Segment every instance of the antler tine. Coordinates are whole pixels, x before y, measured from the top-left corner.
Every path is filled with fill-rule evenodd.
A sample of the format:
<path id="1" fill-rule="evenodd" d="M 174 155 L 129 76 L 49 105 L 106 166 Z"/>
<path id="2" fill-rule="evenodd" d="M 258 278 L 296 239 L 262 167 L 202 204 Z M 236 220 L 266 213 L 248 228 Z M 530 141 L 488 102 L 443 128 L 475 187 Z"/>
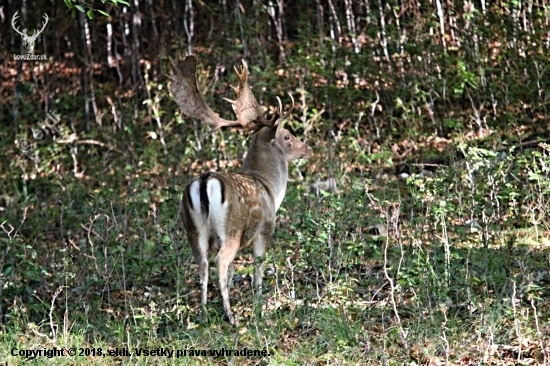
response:
<path id="1" fill-rule="evenodd" d="M 248 81 L 248 67 L 246 62 L 243 58 L 242 60 L 242 64 L 240 67 L 240 72 L 239 69 L 238 70 L 237 66 L 234 66 L 235 71 L 239 79 L 240 84 L 243 85 L 244 85 L 244 83 Z"/>
<path id="2" fill-rule="evenodd" d="M 236 107 L 239 96 L 243 91 L 243 89 L 248 82 L 248 70 L 246 62 L 242 59 L 242 64 L 240 67 L 240 72 L 238 67 L 234 66 L 235 73 L 236 73 L 239 80 L 237 88 L 231 85 L 230 86 L 237 94 L 237 100 L 233 100 L 228 98 L 222 98 L 232 104 L 235 111 L 236 112 L 237 112 Z"/>
<path id="3" fill-rule="evenodd" d="M 276 97 L 278 104 L 278 105 L 276 109 L 276 113 L 275 114 L 271 119 L 274 123 L 273 125 L 275 126 L 283 119 L 279 119 L 282 113 L 282 103 L 279 97 L 278 96 Z"/>
<path id="4" fill-rule="evenodd" d="M 23 32 L 19 31 L 19 26 L 16 27 L 16 20 L 19 18 L 18 11 L 16 11 L 12 18 L 12 23 L 11 23 L 14 30 L 19 34 L 23 36 L 26 36 L 26 32 Z"/>
<path id="5" fill-rule="evenodd" d="M 235 100 L 225 99 L 231 103 L 237 119 L 241 124 L 245 133 L 252 132 L 256 132 L 264 126 L 274 126 L 274 119 L 268 120 L 263 116 L 263 112 L 261 107 L 257 101 L 248 83 L 248 67 L 246 61 L 242 59 L 242 65 L 234 68 L 238 78 L 238 86 L 233 88 L 236 92 L 237 96 Z"/>
<path id="6" fill-rule="evenodd" d="M 291 106 L 289 110 L 285 113 L 282 116 L 282 104 L 280 99 L 278 96 L 277 98 L 279 106 L 278 107 L 277 114 L 278 116 L 275 125 L 277 125 L 281 122 L 285 120 L 292 112 L 295 106 L 295 103 L 293 98 L 291 94 L 287 93 L 289 96 L 291 100 Z"/>
<path id="7" fill-rule="evenodd" d="M 40 32 L 41 33 L 45 28 L 48 23 L 49 19 L 48 15 L 46 14 L 45 13 L 43 17 L 44 19 L 44 23 L 42 28 Z"/>

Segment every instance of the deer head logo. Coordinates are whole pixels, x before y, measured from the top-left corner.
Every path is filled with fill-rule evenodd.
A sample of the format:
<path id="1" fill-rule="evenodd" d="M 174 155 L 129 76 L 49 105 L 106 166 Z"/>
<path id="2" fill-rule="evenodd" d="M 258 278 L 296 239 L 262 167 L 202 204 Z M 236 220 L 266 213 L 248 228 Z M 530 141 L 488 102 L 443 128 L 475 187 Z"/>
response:
<path id="1" fill-rule="evenodd" d="M 19 31 L 19 26 L 16 27 L 16 21 L 18 17 L 18 12 L 17 10 L 12 19 L 12 26 L 15 31 L 21 35 L 23 40 L 23 44 L 26 49 L 28 54 L 32 54 L 34 50 L 36 40 L 41 33 L 47 25 L 49 19 L 47 15 L 48 14 L 44 14 L 44 20 L 43 27 L 37 32 L 35 29 L 32 35 L 27 35 L 27 29 L 23 29 L 23 32 Z"/>

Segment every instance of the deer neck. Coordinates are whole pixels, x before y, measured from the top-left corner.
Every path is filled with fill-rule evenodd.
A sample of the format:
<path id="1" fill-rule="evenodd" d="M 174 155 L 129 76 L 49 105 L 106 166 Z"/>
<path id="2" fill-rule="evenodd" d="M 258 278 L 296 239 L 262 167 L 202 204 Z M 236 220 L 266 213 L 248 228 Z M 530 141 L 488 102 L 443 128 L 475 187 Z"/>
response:
<path id="1" fill-rule="evenodd" d="M 272 199 L 275 207 L 275 212 L 279 209 L 285 194 L 288 178 L 288 162 L 285 155 L 279 150 L 275 144 L 264 142 L 260 142 L 253 138 L 252 144 L 243 163 L 242 172 L 252 176 L 262 182 Z"/>

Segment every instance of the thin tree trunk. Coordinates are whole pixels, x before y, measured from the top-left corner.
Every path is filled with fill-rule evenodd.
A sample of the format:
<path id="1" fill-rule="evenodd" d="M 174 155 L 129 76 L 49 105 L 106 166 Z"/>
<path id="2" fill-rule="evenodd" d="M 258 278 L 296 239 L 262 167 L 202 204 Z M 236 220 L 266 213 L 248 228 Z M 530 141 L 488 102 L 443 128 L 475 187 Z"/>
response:
<path id="1" fill-rule="evenodd" d="M 391 61 L 388 50 L 388 42 L 386 30 L 386 23 L 383 8 L 382 0 L 379 0 L 379 13 L 380 17 L 381 35 L 380 39 L 383 52 L 387 60 L 388 66 L 390 73 L 392 70 Z"/>
<path id="2" fill-rule="evenodd" d="M 236 8 L 235 10 L 237 15 L 238 21 L 241 37 L 241 41 L 243 49 L 243 57 L 246 61 L 248 58 L 248 51 L 247 42 L 244 31 L 243 24 L 243 20 L 241 14 L 242 4 L 241 6 L 240 0 L 236 0 Z"/>
<path id="3" fill-rule="evenodd" d="M 187 37 L 187 42 L 188 54 L 192 54 L 193 48 L 194 26 L 194 16 L 193 5 L 192 0 L 187 0 L 185 4 L 184 17 L 184 27 Z"/>
<path id="4" fill-rule="evenodd" d="M 269 0 L 268 3 L 268 8 L 267 6 L 269 16 L 270 16 L 275 27 L 278 42 L 279 52 L 279 60 L 282 64 L 285 60 L 285 53 L 283 41 L 283 27 L 282 23 L 283 1 L 281 0 L 277 0 L 278 8 L 278 12 L 275 11 L 275 7 L 273 1 Z"/>
<path id="5" fill-rule="evenodd" d="M 337 42 L 340 42 L 340 38 L 342 34 L 342 29 L 332 0 L 328 0 L 329 8 L 330 8 L 331 20 L 331 38 Z"/>
<path id="6" fill-rule="evenodd" d="M 357 41 L 357 35 L 356 31 L 355 18 L 353 12 L 352 0 L 344 0 L 345 8 L 346 18 L 348 29 L 350 33 L 352 44 L 354 48 L 354 52 L 359 53 L 361 49 L 360 48 Z"/>
<path id="7" fill-rule="evenodd" d="M 446 51 L 447 48 L 446 46 L 445 31 L 445 21 L 443 9 L 442 5 L 441 0 L 435 0 L 436 4 L 437 16 L 438 14 L 440 29 L 440 35 L 441 43 L 443 47 Z"/>
<path id="8" fill-rule="evenodd" d="M 141 71 L 139 63 L 140 49 L 140 31 L 141 21 L 139 9 L 139 0 L 134 0 L 134 6 L 131 7 L 132 13 L 132 31 L 133 35 L 132 52 L 132 67 L 134 78 L 134 82 L 139 83 L 140 87 L 145 89 L 145 83 Z"/>
<path id="9" fill-rule="evenodd" d="M 319 39 L 320 44 L 322 44 L 324 36 L 324 9 L 319 0 L 315 0 L 316 4 L 317 14 L 317 24 Z"/>

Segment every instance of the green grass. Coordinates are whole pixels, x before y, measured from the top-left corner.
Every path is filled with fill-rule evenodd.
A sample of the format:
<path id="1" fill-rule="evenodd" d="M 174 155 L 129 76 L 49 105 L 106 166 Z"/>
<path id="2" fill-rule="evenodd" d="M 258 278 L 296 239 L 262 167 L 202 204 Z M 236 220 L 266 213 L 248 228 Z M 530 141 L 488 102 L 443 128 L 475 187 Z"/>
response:
<path id="1" fill-rule="evenodd" d="M 256 302 L 249 282 L 252 269 L 250 253 L 241 253 L 236 262 L 236 273 L 242 276 L 229 296 L 239 325 L 233 328 L 223 320 L 215 270 L 205 316 L 200 316 L 197 269 L 177 222 L 180 190 L 169 185 L 170 179 L 185 182 L 181 177 L 164 178 L 165 171 L 146 175 L 143 170 L 113 171 L 105 179 L 126 184 L 109 185 L 92 175 L 79 181 L 67 174 L 52 179 L 38 178 L 25 181 L 26 196 L 21 195 L 2 220 L 6 234 L 2 239 L 2 326 L 0 360 L 13 366 L 27 363 L 24 357 L 12 356 L 12 350 L 77 349 L 77 357 L 34 358 L 33 365 L 113 364 L 228 364 L 272 365 L 335 364 L 418 364 L 431 362 L 499 364 L 519 360 L 540 364 L 548 360 L 550 325 L 548 273 L 550 257 L 547 149 L 535 153 L 483 161 L 468 155 L 465 160 L 476 169 L 441 169 L 434 177 L 382 183 L 362 177 L 348 177 L 337 193 L 318 197 L 308 191 L 307 181 L 291 181 L 279 218 L 279 225 L 266 258 L 268 268 L 263 296 Z M 268 352 L 266 357 L 200 355 L 189 356 L 190 351 L 246 349 Z M 183 350 L 179 359 L 155 356 L 137 356 L 136 349 L 152 349 Z M 385 226 L 389 236 L 376 236 L 369 233 L 374 224 Z M 133 356 L 103 356 L 126 347 Z M 473 216 L 477 221 L 473 226 L 464 223 Z M 18 231 L 7 234 L 8 223 Z"/>
<path id="2" fill-rule="evenodd" d="M 550 364 L 550 163 L 548 36 L 548 8 L 515 2 L 493 2 L 481 11 L 470 4 L 447 3 L 441 18 L 428 6 L 405 6 L 398 2 L 370 9 L 367 3 L 346 1 L 335 9 L 298 2 L 274 17 L 266 6 L 243 6 L 240 12 L 201 2 L 178 13 L 150 4 L 119 12 L 84 23 L 71 16 L 63 3 L 55 11 L 57 24 L 36 44 L 53 58 L 45 63 L 10 61 L 20 39 L 9 26 L 3 39 L 12 39 L 2 66 L 0 133 L 0 366 L 30 364 L 75 365 L 194 364 L 217 365 L 471 365 Z M 225 118 L 234 118 L 224 97 L 235 98 L 229 85 L 238 82 L 231 69 L 242 57 L 250 61 L 250 82 L 257 99 L 273 113 L 275 97 L 293 93 L 297 107 L 285 125 L 295 130 L 315 149 L 313 158 L 292 164 L 288 188 L 268 252 L 264 292 L 257 301 L 250 285 L 253 270 L 250 252 L 240 253 L 236 263 L 236 285 L 230 296 L 238 327 L 225 323 L 214 269 L 205 314 L 201 316 L 197 267 L 192 261 L 178 215 L 183 186 L 192 175 L 209 170 L 237 171 L 248 138 L 232 129 L 218 132 L 205 142 L 197 120 L 182 116 L 169 91 L 167 57 L 181 54 L 186 48 L 200 55 L 198 84 L 211 108 Z M 32 134 L 51 107 L 59 117 L 59 139 Z M 11 351 L 53 349 L 76 350 L 77 356 L 25 359 Z M 180 359 L 138 355 L 136 349 L 159 349 L 187 351 Z M 202 355 L 201 351 L 247 349 L 268 352 L 267 356 Z M 54 10 L 51 2 L 32 4 L 26 23 Z M 338 190 L 314 194 L 311 185 L 334 177 Z M 75 48 L 83 24 L 95 36 L 85 47 Z M 105 63 L 113 41 L 117 65 L 116 70 Z M 181 26 L 182 17 L 194 22 L 196 32 Z M 20 139 L 30 140 L 30 151 L 21 151 Z M 133 355 L 103 355 L 125 348 Z M 106 33 L 106 23 L 113 23 L 113 37 Z M 396 173 L 410 173 L 407 180 L 396 179 Z M 354 36 L 362 50 L 356 51 Z"/>

